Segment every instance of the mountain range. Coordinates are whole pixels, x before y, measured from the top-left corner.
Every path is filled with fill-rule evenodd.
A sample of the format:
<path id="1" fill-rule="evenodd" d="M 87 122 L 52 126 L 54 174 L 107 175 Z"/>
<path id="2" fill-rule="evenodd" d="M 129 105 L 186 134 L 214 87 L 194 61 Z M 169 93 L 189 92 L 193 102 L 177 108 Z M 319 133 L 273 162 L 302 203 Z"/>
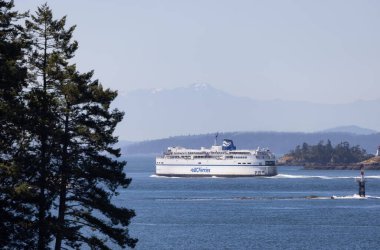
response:
<path id="1" fill-rule="evenodd" d="M 219 145 L 223 139 L 232 139 L 238 149 L 254 149 L 258 147 L 268 147 L 277 155 L 282 155 L 294 149 L 297 145 L 301 145 L 305 142 L 311 145 L 315 145 L 321 141 L 327 142 L 328 139 L 334 145 L 347 141 L 353 146 L 358 145 L 371 154 L 375 154 L 377 148 L 380 144 L 380 133 L 370 134 L 359 134 L 343 132 L 324 132 L 310 133 L 288 132 L 229 132 L 225 133 L 219 133 L 218 139 Z M 176 136 L 167 138 L 138 142 L 127 145 L 122 148 L 123 155 L 148 154 L 160 154 L 166 150 L 169 146 L 180 146 L 190 148 L 210 147 L 214 142 L 215 134 L 202 134 L 198 135 Z"/>
<path id="2" fill-rule="evenodd" d="M 338 132 L 355 134 L 360 135 L 369 135 L 373 134 L 378 133 L 378 131 L 371 129 L 363 128 L 358 126 L 352 125 L 348 126 L 341 126 L 328 129 L 321 131 L 322 132 L 328 132 L 326 133 L 333 132 Z"/>
<path id="3" fill-rule="evenodd" d="M 246 97 L 235 96 L 215 88 L 208 84 L 193 84 L 189 86 L 172 89 L 139 90 L 133 91 L 125 95 L 120 95 L 113 105 L 126 112 L 125 118 L 117 129 L 117 134 L 123 139 L 134 141 L 163 138 L 168 136 L 208 133 L 219 131 L 279 131 L 290 132 L 299 131 L 308 132 L 321 131 L 327 128 L 354 124 L 358 126 L 374 129 L 380 128 L 380 118 L 377 114 L 380 106 L 380 100 L 364 101 L 359 101 L 343 104 L 320 104 L 316 103 L 278 100 L 257 100 Z"/>

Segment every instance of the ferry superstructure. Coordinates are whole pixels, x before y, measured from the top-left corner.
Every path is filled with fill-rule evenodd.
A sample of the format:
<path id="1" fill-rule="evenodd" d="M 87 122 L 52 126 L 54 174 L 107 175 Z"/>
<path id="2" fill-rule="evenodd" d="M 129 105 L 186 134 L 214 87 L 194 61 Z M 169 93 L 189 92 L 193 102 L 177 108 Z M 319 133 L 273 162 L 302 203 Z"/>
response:
<path id="1" fill-rule="evenodd" d="M 165 153 L 161 156 L 156 157 L 156 175 L 161 176 L 205 177 L 209 176 L 224 177 L 240 177 L 263 176 L 272 176 L 277 175 L 277 171 L 275 155 L 268 149 L 264 148 L 258 148 L 255 150 L 236 150 L 232 140 L 225 139 L 222 146 L 215 145 L 210 148 L 192 149 L 188 149 L 181 147 L 169 147 Z"/>

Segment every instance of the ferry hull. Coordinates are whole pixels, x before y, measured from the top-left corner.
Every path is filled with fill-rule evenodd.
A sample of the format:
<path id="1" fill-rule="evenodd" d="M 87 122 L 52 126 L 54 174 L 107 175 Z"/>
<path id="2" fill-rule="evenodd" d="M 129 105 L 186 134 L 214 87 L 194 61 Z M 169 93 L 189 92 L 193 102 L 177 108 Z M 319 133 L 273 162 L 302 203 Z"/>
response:
<path id="1" fill-rule="evenodd" d="M 245 177 L 268 176 L 273 176 L 277 175 L 277 166 L 246 166 L 226 166 L 224 165 L 216 166 L 182 165 L 180 166 L 176 165 L 156 165 L 156 175 L 160 176 L 177 177 L 213 177 L 211 176 L 220 177 Z"/>

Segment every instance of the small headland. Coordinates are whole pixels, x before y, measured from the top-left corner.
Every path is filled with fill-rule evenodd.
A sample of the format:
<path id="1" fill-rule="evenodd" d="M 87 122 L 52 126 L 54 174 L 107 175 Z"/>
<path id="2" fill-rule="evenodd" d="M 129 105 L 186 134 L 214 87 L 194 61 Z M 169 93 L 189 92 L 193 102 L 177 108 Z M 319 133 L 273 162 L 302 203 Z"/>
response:
<path id="1" fill-rule="evenodd" d="M 353 163 L 329 163 L 323 164 L 312 162 L 301 162 L 295 161 L 290 157 L 285 155 L 278 160 L 277 165 L 280 166 L 301 166 L 305 169 L 308 170 L 360 170 L 360 166 L 363 165 L 366 170 L 380 170 L 380 156 L 376 156 L 361 162 Z"/>
<path id="2" fill-rule="evenodd" d="M 369 154 L 358 145 L 351 147 L 347 142 L 343 142 L 335 146 L 332 146 L 330 140 L 326 144 L 322 141 L 316 145 L 309 145 L 305 143 L 301 146 L 298 146 L 293 150 L 278 159 L 277 164 L 279 166 L 301 166 L 308 170 L 359 170 L 362 164 L 366 170 L 380 170 L 380 156 L 376 156 Z"/>

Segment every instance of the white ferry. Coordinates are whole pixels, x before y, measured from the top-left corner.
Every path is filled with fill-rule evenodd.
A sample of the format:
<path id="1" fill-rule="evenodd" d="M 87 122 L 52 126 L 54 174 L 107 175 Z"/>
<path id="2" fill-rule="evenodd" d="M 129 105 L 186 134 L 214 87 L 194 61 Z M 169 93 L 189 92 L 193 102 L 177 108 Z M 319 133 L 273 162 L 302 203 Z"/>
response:
<path id="1" fill-rule="evenodd" d="M 210 148 L 192 149 L 188 149 L 181 147 L 170 147 L 162 156 L 156 157 L 156 175 L 160 176 L 207 177 L 213 176 L 222 177 L 241 177 L 264 176 L 272 176 L 277 175 L 277 171 L 275 155 L 268 149 L 263 149 L 259 148 L 255 150 L 236 150 L 232 140 L 225 139 L 222 146 L 215 145 Z"/>

